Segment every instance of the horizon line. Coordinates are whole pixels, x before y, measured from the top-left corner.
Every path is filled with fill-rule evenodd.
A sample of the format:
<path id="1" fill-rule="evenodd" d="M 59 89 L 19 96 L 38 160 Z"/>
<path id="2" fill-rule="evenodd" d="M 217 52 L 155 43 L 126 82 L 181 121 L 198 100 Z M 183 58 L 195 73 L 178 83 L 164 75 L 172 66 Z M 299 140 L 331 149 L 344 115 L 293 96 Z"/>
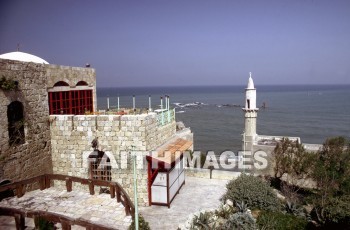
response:
<path id="1" fill-rule="evenodd" d="M 244 87 L 247 85 L 245 84 L 240 84 L 238 85 L 167 85 L 153 86 L 149 85 L 139 86 L 100 86 L 96 85 L 96 88 L 162 88 L 162 87 L 166 88 L 170 88 L 197 87 L 233 87 L 231 86 L 238 87 Z M 336 84 L 258 84 L 260 85 L 255 84 L 255 88 L 257 86 L 283 86 L 341 86 L 345 87 L 349 86 L 350 88 L 350 83 L 344 84 L 338 83 Z"/>

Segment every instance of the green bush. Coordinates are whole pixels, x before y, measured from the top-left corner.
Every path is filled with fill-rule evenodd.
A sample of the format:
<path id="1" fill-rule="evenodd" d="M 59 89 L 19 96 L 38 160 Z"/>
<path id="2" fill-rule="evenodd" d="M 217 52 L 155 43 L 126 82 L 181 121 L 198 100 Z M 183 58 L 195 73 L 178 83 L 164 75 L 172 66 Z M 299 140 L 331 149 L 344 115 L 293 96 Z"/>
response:
<path id="1" fill-rule="evenodd" d="M 47 220 L 42 217 L 40 217 L 34 220 L 38 230 L 54 230 L 55 228 L 55 227 L 54 223 Z"/>
<path id="2" fill-rule="evenodd" d="M 228 219 L 230 215 L 234 213 L 234 208 L 232 206 L 226 205 L 222 205 L 217 209 L 216 209 L 214 213 L 217 217 L 225 219 Z"/>
<path id="3" fill-rule="evenodd" d="M 191 228 L 189 229 L 198 230 L 196 229 L 200 230 L 215 229 L 215 222 L 213 219 L 213 213 L 211 212 L 202 212 L 198 215 L 195 215 L 192 221 Z"/>
<path id="4" fill-rule="evenodd" d="M 2 78 L 0 80 L 0 89 L 7 90 L 13 90 L 17 88 L 17 86 L 16 81 L 10 79 L 6 79 L 3 75 Z"/>
<path id="5" fill-rule="evenodd" d="M 144 219 L 142 215 L 139 215 L 138 219 L 139 223 L 139 230 L 150 230 L 151 228 L 149 227 L 149 223 Z M 135 230 L 135 218 L 133 218 L 132 222 L 129 227 L 128 230 Z"/>
<path id="6" fill-rule="evenodd" d="M 229 217 L 222 227 L 222 229 L 229 229 L 248 230 L 253 230 L 257 229 L 256 222 L 256 221 L 251 214 L 247 213 L 245 213 L 237 212 Z"/>
<path id="7" fill-rule="evenodd" d="M 313 219 L 317 220 L 320 224 L 327 228 L 350 229 L 350 196 L 341 196 L 339 197 L 334 197 L 330 198 L 324 206 L 320 204 L 316 205 L 311 214 Z"/>
<path id="8" fill-rule="evenodd" d="M 263 211 L 259 216 L 257 220 L 257 225 L 259 229 L 264 229 L 269 230 L 267 229 L 282 230 L 297 230 L 306 229 L 308 224 L 307 220 L 304 218 L 295 216 L 291 214 L 284 214 L 280 212 Z"/>
<path id="9" fill-rule="evenodd" d="M 227 191 L 223 198 L 224 202 L 229 199 L 233 201 L 234 203 L 238 202 L 239 203 L 243 202 L 248 205 L 248 208 L 254 209 L 269 210 L 273 211 L 275 210 L 279 210 L 281 206 L 276 194 L 269 185 L 268 183 L 259 178 L 255 177 L 252 175 L 241 174 L 236 180 L 232 180 L 226 185 Z"/>

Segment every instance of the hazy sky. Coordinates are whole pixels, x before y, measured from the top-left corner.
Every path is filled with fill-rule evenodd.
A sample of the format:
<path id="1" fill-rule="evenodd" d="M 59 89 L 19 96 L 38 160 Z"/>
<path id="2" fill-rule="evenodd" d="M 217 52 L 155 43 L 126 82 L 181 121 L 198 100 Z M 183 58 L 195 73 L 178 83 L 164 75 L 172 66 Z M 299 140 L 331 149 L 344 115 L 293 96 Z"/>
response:
<path id="1" fill-rule="evenodd" d="M 52 64 L 83 66 L 88 63 L 97 70 L 97 86 L 150 86 L 173 85 L 242 85 L 247 83 L 248 72 L 252 71 L 255 84 L 350 84 L 350 1 L 331 0 L 327 1 L 313 0 L 278 0 L 274 1 L 264 0 L 215 0 L 211 1 L 201 0 L 145 0 L 141 1 L 124 0 L 104 1 L 72 0 L 29 0 L 0 0 L 0 53 L 15 51 L 18 42 L 21 51 L 37 55 Z"/>

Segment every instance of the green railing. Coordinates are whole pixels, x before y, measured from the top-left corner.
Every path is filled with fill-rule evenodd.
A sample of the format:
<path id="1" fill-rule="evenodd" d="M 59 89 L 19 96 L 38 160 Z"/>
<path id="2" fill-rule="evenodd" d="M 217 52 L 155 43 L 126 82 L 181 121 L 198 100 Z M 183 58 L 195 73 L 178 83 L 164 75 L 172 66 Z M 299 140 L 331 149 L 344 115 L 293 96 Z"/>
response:
<path id="1" fill-rule="evenodd" d="M 167 110 L 164 109 L 163 111 L 159 112 L 157 112 L 157 122 L 159 126 L 163 126 L 168 124 L 174 121 L 175 119 L 175 109 L 171 109 Z"/>

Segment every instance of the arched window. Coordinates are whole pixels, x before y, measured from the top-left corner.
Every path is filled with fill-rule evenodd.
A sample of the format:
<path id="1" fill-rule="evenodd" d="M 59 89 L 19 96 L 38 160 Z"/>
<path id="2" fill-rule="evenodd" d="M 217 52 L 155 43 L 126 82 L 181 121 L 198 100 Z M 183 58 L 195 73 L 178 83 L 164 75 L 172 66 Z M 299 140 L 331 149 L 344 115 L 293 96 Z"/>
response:
<path id="1" fill-rule="evenodd" d="M 15 102 L 10 103 L 7 108 L 8 125 L 9 143 L 10 145 L 17 144 L 21 144 L 25 143 L 24 122 L 23 108 L 23 104 L 22 103 L 18 101 L 13 101 Z"/>
<path id="2" fill-rule="evenodd" d="M 89 157 L 89 164 L 90 178 L 92 179 L 96 179 L 110 181 L 112 180 L 111 173 L 111 167 L 110 158 L 102 151 L 96 150 L 90 154 Z"/>
<path id="3" fill-rule="evenodd" d="M 54 86 L 54 87 L 65 86 L 69 86 L 69 84 L 63 81 L 59 81 L 55 83 Z"/>
<path id="4" fill-rule="evenodd" d="M 87 82 L 83 81 L 79 81 L 76 85 L 77 86 L 88 86 Z"/>

